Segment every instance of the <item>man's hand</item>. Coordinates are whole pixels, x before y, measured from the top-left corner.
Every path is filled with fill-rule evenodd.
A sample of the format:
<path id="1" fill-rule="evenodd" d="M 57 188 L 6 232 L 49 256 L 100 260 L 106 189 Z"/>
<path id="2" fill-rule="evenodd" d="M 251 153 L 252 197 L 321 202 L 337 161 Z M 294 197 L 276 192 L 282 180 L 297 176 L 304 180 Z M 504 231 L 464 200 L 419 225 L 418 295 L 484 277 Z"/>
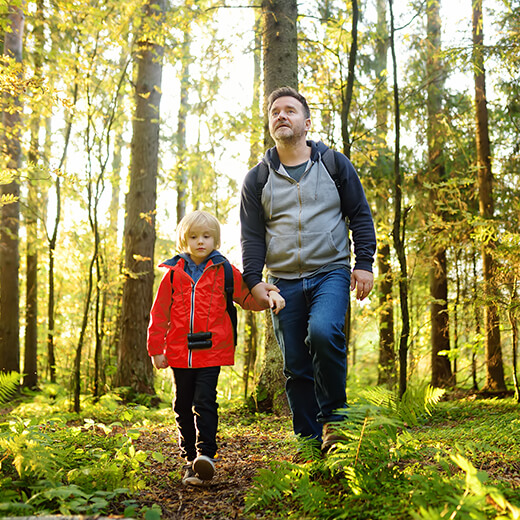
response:
<path id="1" fill-rule="evenodd" d="M 158 354 L 160 355 L 156 355 L 152 356 L 152 364 L 153 364 L 155 368 L 160 369 L 168 368 L 169 365 L 166 356 L 163 354 Z"/>
<path id="2" fill-rule="evenodd" d="M 258 304 L 265 308 L 272 308 L 273 304 L 273 300 L 269 295 L 269 291 L 279 292 L 279 289 L 275 285 L 262 282 L 260 282 L 251 289 L 251 293 L 255 300 Z"/>
<path id="3" fill-rule="evenodd" d="M 350 288 L 352 292 L 356 288 L 356 297 L 358 300 L 362 300 L 368 296 L 372 289 L 374 284 L 374 280 L 373 273 L 368 271 L 359 269 L 352 270 Z"/>

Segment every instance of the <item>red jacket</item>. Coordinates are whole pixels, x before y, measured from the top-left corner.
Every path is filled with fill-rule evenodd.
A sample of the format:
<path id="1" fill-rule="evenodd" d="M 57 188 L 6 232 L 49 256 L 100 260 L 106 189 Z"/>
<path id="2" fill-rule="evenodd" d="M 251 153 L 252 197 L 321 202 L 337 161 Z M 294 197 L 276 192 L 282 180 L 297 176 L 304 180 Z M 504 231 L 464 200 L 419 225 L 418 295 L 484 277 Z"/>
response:
<path id="1" fill-rule="evenodd" d="M 210 259 L 200 278 L 196 283 L 184 270 L 185 260 L 181 258 L 174 266 L 163 263 L 159 265 L 168 269 L 161 281 L 151 310 L 147 344 L 149 356 L 165 354 L 170 367 L 179 368 L 193 368 L 234 365 L 234 343 L 232 322 L 226 309 L 224 270 L 222 263 L 215 263 Z M 234 286 L 233 300 L 246 310 L 264 310 L 255 301 L 245 283 L 239 270 L 233 266 Z M 191 332 L 212 332 L 212 348 L 203 350 L 188 350 L 187 334 Z M 173 271 L 173 289 L 171 279 L 171 271 Z"/>

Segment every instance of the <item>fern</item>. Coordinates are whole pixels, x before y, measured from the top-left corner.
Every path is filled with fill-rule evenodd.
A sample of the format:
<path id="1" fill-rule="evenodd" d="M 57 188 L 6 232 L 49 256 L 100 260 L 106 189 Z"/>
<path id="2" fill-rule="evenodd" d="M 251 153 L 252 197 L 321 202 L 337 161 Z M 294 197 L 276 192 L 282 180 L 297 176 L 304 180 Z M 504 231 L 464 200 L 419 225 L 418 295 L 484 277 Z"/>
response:
<path id="1" fill-rule="evenodd" d="M 0 373 L 0 405 L 6 402 L 17 392 L 20 381 L 20 374 L 16 372 L 11 372 L 9 373 Z"/>
<path id="2" fill-rule="evenodd" d="M 408 425 L 417 425 L 421 419 L 427 415 L 431 415 L 433 407 L 440 401 L 446 390 L 438 388 L 434 388 L 427 384 L 416 387 L 409 387 L 400 400 L 395 393 L 394 393 L 382 387 L 369 388 L 362 393 L 362 396 L 369 402 L 381 408 L 387 416 L 393 416 L 398 418 Z"/>
<path id="3" fill-rule="evenodd" d="M 465 478 L 454 480 L 439 474 L 433 480 L 432 475 L 415 475 L 414 479 L 423 490 L 421 496 L 417 496 L 413 501 L 419 504 L 418 512 L 411 511 L 412 517 L 416 520 L 437 520 L 449 518 L 462 518 L 483 519 L 491 518 L 516 520 L 520 519 L 520 508 L 510 503 L 498 489 L 492 486 L 486 485 L 488 477 L 487 473 L 474 467 L 472 463 L 461 455 L 456 453 L 449 455 L 449 460 L 457 465 L 465 474 Z M 435 506 L 426 505 L 427 502 Z"/>

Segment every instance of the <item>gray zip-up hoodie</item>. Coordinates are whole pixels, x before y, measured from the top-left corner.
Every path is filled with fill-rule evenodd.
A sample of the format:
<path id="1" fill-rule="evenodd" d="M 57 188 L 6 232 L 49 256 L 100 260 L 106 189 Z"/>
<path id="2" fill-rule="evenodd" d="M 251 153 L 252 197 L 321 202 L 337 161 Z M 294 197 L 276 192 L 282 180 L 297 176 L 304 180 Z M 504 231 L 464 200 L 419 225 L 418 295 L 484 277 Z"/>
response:
<path id="1" fill-rule="evenodd" d="M 311 147 L 311 156 L 305 172 L 298 183 L 291 178 L 280 163 L 276 148 L 269 149 L 263 160 L 268 166 L 270 172 L 264 187 L 258 185 L 258 165 L 248 173 L 243 183 L 240 209 L 244 278 L 250 289 L 262 280 L 262 270 L 265 263 L 270 274 L 276 277 L 287 279 L 306 277 L 327 266 L 350 267 L 349 230 L 344 217 L 348 220 L 353 236 L 356 260 L 355 268 L 371 271 L 376 242 L 372 216 L 360 180 L 351 163 L 343 154 L 335 153 L 337 170 L 341 180 L 339 191 L 320 158 L 327 148 L 323 143 L 307 142 Z"/>

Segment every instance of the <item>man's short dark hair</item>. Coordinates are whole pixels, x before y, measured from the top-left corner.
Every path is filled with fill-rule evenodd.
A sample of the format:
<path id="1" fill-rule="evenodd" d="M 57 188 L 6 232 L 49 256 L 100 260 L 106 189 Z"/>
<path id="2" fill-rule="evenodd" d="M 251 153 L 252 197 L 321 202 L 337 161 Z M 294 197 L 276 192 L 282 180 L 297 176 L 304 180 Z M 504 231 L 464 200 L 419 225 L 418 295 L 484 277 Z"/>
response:
<path id="1" fill-rule="evenodd" d="M 275 90 L 268 96 L 267 110 L 269 114 L 271 107 L 275 100 L 281 97 L 292 97 L 299 101 L 302 105 L 304 109 L 304 113 L 306 118 L 310 118 L 310 110 L 306 100 L 304 96 L 291 87 L 285 86 L 286 87 L 281 87 Z"/>

